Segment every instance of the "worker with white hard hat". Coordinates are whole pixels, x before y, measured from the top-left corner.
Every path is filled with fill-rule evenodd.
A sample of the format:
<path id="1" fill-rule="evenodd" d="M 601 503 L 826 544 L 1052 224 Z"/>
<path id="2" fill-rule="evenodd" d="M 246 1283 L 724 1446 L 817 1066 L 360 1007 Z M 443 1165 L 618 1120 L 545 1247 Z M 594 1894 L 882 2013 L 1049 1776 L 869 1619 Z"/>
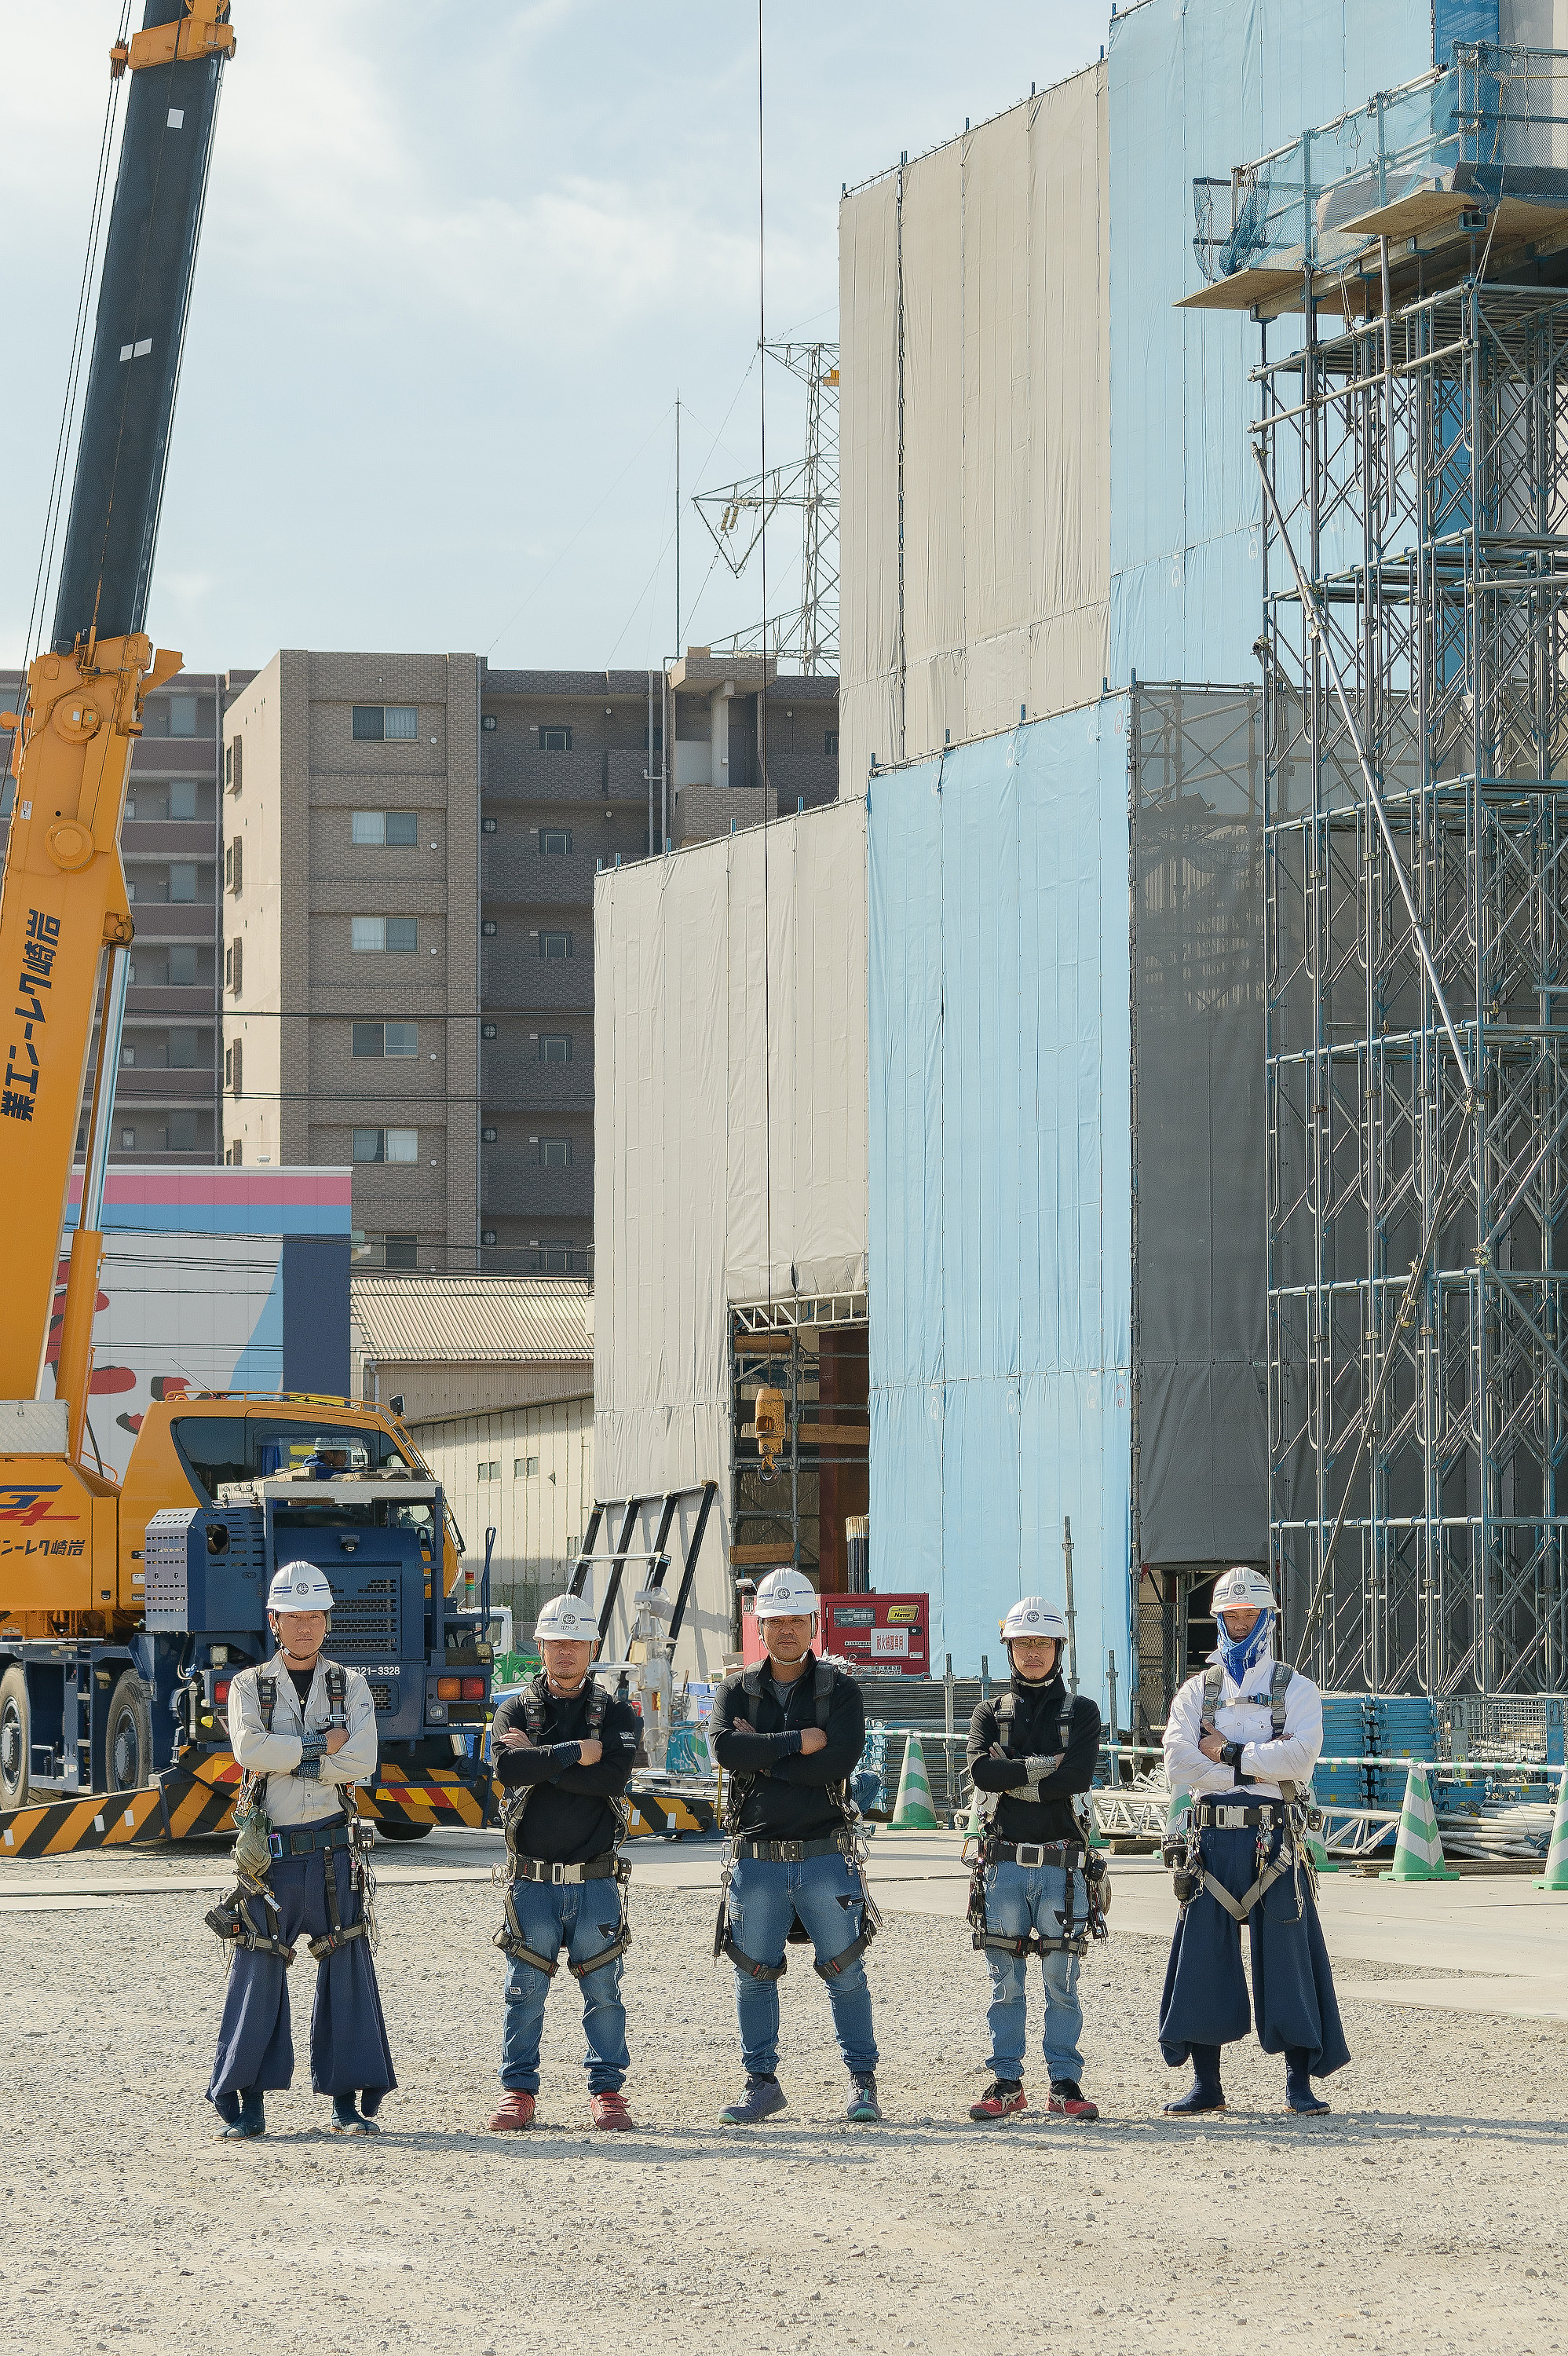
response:
<path id="1" fill-rule="evenodd" d="M 236 1809 L 238 1888 L 207 1920 L 231 1948 L 231 1965 L 208 2094 L 230 2137 L 248 2138 L 265 2133 L 264 2094 L 292 2084 L 293 2060 L 287 1970 L 303 1938 L 318 1966 L 311 2028 L 312 2090 L 333 2099 L 335 2134 L 377 2134 L 376 2113 L 396 2083 L 372 1961 L 371 1882 L 366 1858 L 372 1830 L 357 1816 L 351 1787 L 374 1777 L 378 1751 L 374 1702 L 364 1675 L 323 1655 L 334 1601 L 328 1580 L 316 1565 L 298 1559 L 277 1569 L 266 1601 L 275 1654 L 233 1677 L 228 1699 L 229 1737 L 242 1776 Z"/>
<path id="2" fill-rule="evenodd" d="M 804 1574 L 788 1566 L 767 1573 L 756 1589 L 754 1609 L 765 1659 L 725 1680 L 714 1700 L 710 1746 L 727 1778 L 724 1865 L 715 1951 L 734 1965 L 737 2013 L 746 2078 L 745 2093 L 719 2115 L 727 2125 L 755 2125 L 786 2104 L 777 2076 L 779 2015 L 777 1982 L 784 1975 L 786 1940 L 811 1940 L 817 1971 L 827 1986 L 837 2039 L 851 2081 L 847 2116 L 858 2124 L 880 2119 L 875 2076 L 878 2056 L 863 1954 L 880 1922 L 864 1883 L 862 1841 L 848 1781 L 865 1749 L 865 1707 L 856 1680 L 813 1653 L 817 1596 Z"/>
<path id="3" fill-rule="evenodd" d="M 1001 2123 L 1028 2108 L 1022 2083 L 1027 2026 L 1027 1963 L 1031 1953 L 1040 1955 L 1045 1997 L 1042 2049 L 1050 2081 L 1047 2112 L 1083 2123 L 1098 2118 L 1097 2106 L 1083 2094 L 1082 2008 L 1077 1991 L 1081 1959 L 1090 1937 L 1104 1932 L 1104 1876 L 1091 1848 L 1081 1798 L 1093 1783 L 1102 1725 L 1097 1706 L 1085 1696 L 1069 1696 L 1061 1670 L 1068 1622 L 1044 1597 L 1030 1594 L 1015 1601 L 999 1625 L 1012 1670 L 1006 1692 L 981 1700 L 973 1713 L 966 1752 L 981 1818 L 968 1906 L 975 1946 L 986 1955 L 991 1984 L 989 2085 L 968 2112 L 976 2122 Z"/>
<path id="4" fill-rule="evenodd" d="M 1186 2095 L 1166 2106 L 1168 2115 L 1186 2118 L 1224 2109 L 1220 2049 L 1247 2035 L 1253 2015 L 1262 2048 L 1286 2059 L 1286 2109 L 1300 2116 L 1321 2115 L 1329 2108 L 1310 2083 L 1344 2067 L 1349 2059 L 1315 1901 L 1316 1876 L 1305 1837 L 1310 1781 L 1323 1740 L 1321 1701 L 1314 1682 L 1274 1655 L 1276 1597 L 1263 1571 L 1238 1565 L 1216 1580 L 1211 1601 L 1221 1639 L 1206 1670 L 1187 1681 L 1171 1702 L 1163 1750 L 1174 1794 L 1192 1795 L 1188 1826 L 1167 1836 L 1166 1852 L 1180 1907 L 1162 1996 L 1158 2035 L 1165 2060 L 1173 2068 L 1190 2059 L 1195 2081 Z M 1242 1922 L 1250 1932 L 1253 1997 L 1250 2005 L 1241 1953 Z"/>
<path id="5" fill-rule="evenodd" d="M 617 1853 L 628 1822 L 623 1797 L 637 1756 L 642 1729 L 638 1712 L 590 1675 L 599 1635 L 597 1616 L 585 1600 L 566 1592 L 548 1601 L 534 1632 L 543 1665 L 539 1676 L 499 1705 L 491 1730 L 495 1772 L 507 1793 L 504 1819 L 508 1855 L 504 1922 L 495 1940 L 508 1957 L 501 2071 L 504 2096 L 488 2123 L 495 2133 L 532 2126 L 540 2081 L 539 2056 L 546 1997 L 562 1950 L 581 1989 L 590 2117 L 599 2130 L 625 2130 L 635 2125 L 622 2091 L 630 2066 L 621 1989 L 622 1960 L 630 1944 L 623 1892 L 630 1869 Z"/>

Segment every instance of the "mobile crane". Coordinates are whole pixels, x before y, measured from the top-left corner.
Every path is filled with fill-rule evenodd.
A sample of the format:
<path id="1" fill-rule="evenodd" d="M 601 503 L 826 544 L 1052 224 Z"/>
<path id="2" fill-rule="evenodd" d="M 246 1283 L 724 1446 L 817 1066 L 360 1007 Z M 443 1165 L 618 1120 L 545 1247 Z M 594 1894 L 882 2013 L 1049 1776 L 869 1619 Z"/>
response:
<path id="1" fill-rule="evenodd" d="M 27 669 L 20 714 L 5 713 L 16 788 L 0 900 L 0 1194 L 8 1236 L 0 1345 L 0 1858 L 225 1828 L 238 1774 L 224 1727 L 229 1679 L 271 1649 L 262 1600 L 274 1562 L 301 1555 L 323 1565 L 336 1596 L 332 1653 L 366 1670 L 377 1699 L 382 1762 L 360 1808 L 407 1837 L 442 1821 L 481 1825 L 493 1811 L 489 1773 L 477 1751 L 490 1697 L 487 1575 L 477 1612 L 452 1602 L 463 1549 L 441 1493 L 400 1425 L 375 1407 L 340 1398 L 198 1394 L 155 1405 L 142 1424 L 123 1484 L 86 1457 L 102 1205 L 133 927 L 120 851 L 121 814 L 144 697 L 182 668 L 180 654 L 155 649 L 144 626 L 221 74 L 236 46 L 228 0 L 146 0 L 142 30 L 111 50 L 111 74 L 130 80 L 51 637 Z M 63 1225 L 95 1014 L 98 1035 L 80 1215 L 71 1241 L 53 1399 L 37 1396 L 43 1385 Z M 322 1446 L 344 1452 L 343 1478 L 290 1480 Z"/>

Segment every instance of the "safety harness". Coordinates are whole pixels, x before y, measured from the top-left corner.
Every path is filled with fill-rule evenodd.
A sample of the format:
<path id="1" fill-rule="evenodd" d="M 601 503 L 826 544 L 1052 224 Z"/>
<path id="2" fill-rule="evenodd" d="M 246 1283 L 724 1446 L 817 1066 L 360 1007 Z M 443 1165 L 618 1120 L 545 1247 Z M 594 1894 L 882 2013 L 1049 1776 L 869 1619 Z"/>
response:
<path id="1" fill-rule="evenodd" d="M 740 1828 L 745 1807 L 762 1775 L 737 1773 L 727 1778 L 720 1902 L 713 1945 L 714 1961 L 723 1956 L 753 1980 L 773 1983 L 786 1976 L 787 1956 L 774 1967 L 748 1955 L 734 1941 L 730 1923 L 729 1896 L 734 1868 L 742 1859 L 788 1864 L 835 1853 L 842 1855 L 859 1888 L 862 1926 L 858 1937 L 825 1962 L 814 1960 L 814 1970 L 826 1983 L 834 1983 L 864 1953 L 881 1927 L 881 1918 L 865 1883 L 866 1838 L 850 1787 L 845 1780 L 825 1788 L 825 1795 L 841 1820 L 838 1833 L 814 1840 L 773 1840 L 743 1837 Z M 817 1659 L 814 1667 L 814 1723 L 827 1731 L 837 1673 L 831 1663 Z M 741 1689 L 753 1708 L 761 1701 L 767 1664 L 759 1662 L 743 1672 Z M 810 1944 L 809 1934 L 796 1914 L 786 1934 L 786 1944 Z"/>
<path id="2" fill-rule="evenodd" d="M 238 1886 L 204 1920 L 230 1951 L 275 1954 L 289 1969 L 298 1950 L 276 1936 L 280 1909 L 269 1880 L 272 1861 L 318 1850 L 349 1849 L 353 1887 L 361 1902 L 358 1921 L 345 1924 L 339 1904 L 335 1870 L 329 1867 L 323 1876 L 329 1930 L 309 1943 L 309 1954 L 319 1963 L 361 1938 L 376 1945 L 375 1879 L 367 1855 L 375 1838 L 373 1826 L 358 1817 L 347 1785 L 336 1785 L 340 1820 L 293 1830 L 274 1828 L 264 1805 L 270 1773 L 249 1771 L 242 1773 L 235 1805 L 236 1845 L 231 1854 Z M 347 1730 L 347 1671 L 340 1664 L 322 1660 L 329 1712 L 328 1730 Z M 278 1678 L 263 1669 L 256 1675 L 258 1706 L 265 1733 L 272 1734 L 279 1690 Z M 242 1901 L 260 1898 L 268 1912 L 268 1932 L 256 1931 Z"/>
<path id="3" fill-rule="evenodd" d="M 995 1826 L 1003 1791 L 984 1791 L 977 1797 L 982 1830 L 972 1866 L 967 1914 L 975 1950 L 1000 1952 L 1022 1958 L 1033 1954 L 1066 1953 L 1081 1958 L 1092 1939 L 1106 1938 L 1111 1890 L 1109 1871 L 1102 1854 L 1091 1847 L 1086 1804 L 1083 1794 L 1072 1794 L 1072 1808 L 1079 1828 L 1078 1839 L 1038 1844 L 1010 1843 L 996 1836 Z M 1064 1907 L 1057 1911 L 1060 1936 L 1034 1931 L 1013 1936 L 990 1930 L 986 1909 L 986 1873 L 988 1867 L 1008 1861 L 1023 1866 L 1060 1865 L 1064 1870 Z M 1019 1697 L 1010 1689 L 997 1698 L 998 1748 L 1005 1759 L 1014 1757 L 1013 1738 Z M 1040 1755 L 1054 1773 L 1070 1738 L 1071 1704 L 1066 1732 L 1059 1716 L 1053 1738 L 1057 1751 Z M 1075 1874 L 1083 1874 L 1086 1902 L 1084 1920 L 1080 1927 L 1075 1908 Z M 1042 1774 L 1030 1775 L 1024 1792 L 1037 1803 Z"/>
<path id="4" fill-rule="evenodd" d="M 560 1886 L 610 1879 L 616 1884 L 621 1923 L 616 1938 L 581 1961 L 569 1961 L 569 1971 L 581 1981 L 626 1954 L 632 1943 L 623 1888 L 630 1879 L 630 1866 L 618 1854 L 629 1823 L 629 1812 L 621 1798 L 609 1798 L 616 1826 L 612 1851 L 575 1866 L 531 1857 L 521 1848 L 520 1835 L 528 1806 L 539 1785 L 523 1785 L 508 1794 L 502 1816 L 508 1852 L 507 1865 L 496 1873 L 503 1890 L 504 1923 L 494 1934 L 494 1944 L 509 1956 L 553 1979 L 559 1969 L 559 1953 L 549 1957 L 529 1947 L 523 1937 L 513 1891 L 517 1881 Z M 549 1698 L 547 1677 L 542 1671 L 518 1695 L 530 1742 L 539 1747 L 546 1730 L 546 1714 Z M 595 1679 L 589 1677 L 585 1739 L 598 1740 L 611 1695 Z"/>
<path id="5" fill-rule="evenodd" d="M 1167 1836 L 1161 1855 L 1173 1878 L 1173 1890 L 1183 1913 L 1204 1890 L 1240 1925 L 1243 1925 L 1271 1887 L 1288 1874 L 1295 1879 L 1298 1920 L 1301 1912 L 1300 1876 L 1304 1873 L 1315 1897 L 1317 1884 L 1315 1862 L 1302 1837 L 1312 1820 L 1307 1803 L 1294 1779 L 1279 1778 L 1280 1801 L 1243 1797 L 1240 1803 L 1229 1803 L 1211 1794 L 1196 1800 L 1184 1826 Z M 1255 1828 L 1255 1878 L 1239 1901 L 1206 1869 L 1201 1853 L 1201 1831 L 1211 1826 L 1221 1829 Z M 1286 1697 L 1295 1673 L 1287 1662 L 1274 1663 L 1266 1697 L 1272 1740 L 1282 1740 L 1286 1725 Z M 1200 1734 L 1217 1735 L 1214 1719 L 1223 1688 L 1223 1667 L 1211 1663 L 1203 1676 Z M 1261 1694 L 1244 1697 L 1260 1706 L 1266 1698 Z"/>

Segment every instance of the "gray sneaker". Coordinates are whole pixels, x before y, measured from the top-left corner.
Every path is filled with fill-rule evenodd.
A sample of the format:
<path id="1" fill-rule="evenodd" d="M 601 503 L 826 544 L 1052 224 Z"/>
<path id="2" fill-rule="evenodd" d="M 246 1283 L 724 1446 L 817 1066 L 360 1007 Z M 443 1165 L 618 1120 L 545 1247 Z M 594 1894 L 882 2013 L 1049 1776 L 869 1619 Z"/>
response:
<path id="1" fill-rule="evenodd" d="M 786 2106 L 786 2099 L 776 2077 L 748 2076 L 743 2097 L 724 2106 L 719 2115 L 720 2123 L 731 2125 L 755 2125 Z"/>
<path id="2" fill-rule="evenodd" d="M 870 2072 L 853 2073 L 851 2091 L 847 2109 L 847 2116 L 850 2122 L 865 2124 L 880 2122 L 882 2116 L 878 2099 L 875 2074 Z"/>

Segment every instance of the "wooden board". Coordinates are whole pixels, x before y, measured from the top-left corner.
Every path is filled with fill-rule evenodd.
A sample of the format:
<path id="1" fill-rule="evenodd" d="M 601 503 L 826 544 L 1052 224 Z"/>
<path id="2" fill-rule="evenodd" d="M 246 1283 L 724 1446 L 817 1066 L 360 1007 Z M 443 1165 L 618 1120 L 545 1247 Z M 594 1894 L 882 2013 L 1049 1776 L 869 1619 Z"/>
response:
<path id="1" fill-rule="evenodd" d="M 1517 237 L 1531 240 L 1568 233 L 1568 206 L 1546 204 L 1504 196 L 1495 209 L 1498 236 Z"/>
<path id="2" fill-rule="evenodd" d="M 1338 234 L 1405 238 L 1418 236 L 1457 224 L 1465 213 L 1476 209 L 1476 198 L 1449 191 L 1416 190 L 1384 206 L 1333 225 Z"/>
<path id="3" fill-rule="evenodd" d="M 1239 271 L 1178 301 L 1173 307 L 1240 312 L 1250 310 L 1254 305 L 1302 286 L 1302 273 L 1298 270 L 1253 268 Z"/>
<path id="4" fill-rule="evenodd" d="M 729 1556 L 731 1566 L 781 1565 L 789 1563 L 792 1550 L 788 1542 L 782 1540 L 774 1545 L 744 1545 L 731 1546 Z"/>

